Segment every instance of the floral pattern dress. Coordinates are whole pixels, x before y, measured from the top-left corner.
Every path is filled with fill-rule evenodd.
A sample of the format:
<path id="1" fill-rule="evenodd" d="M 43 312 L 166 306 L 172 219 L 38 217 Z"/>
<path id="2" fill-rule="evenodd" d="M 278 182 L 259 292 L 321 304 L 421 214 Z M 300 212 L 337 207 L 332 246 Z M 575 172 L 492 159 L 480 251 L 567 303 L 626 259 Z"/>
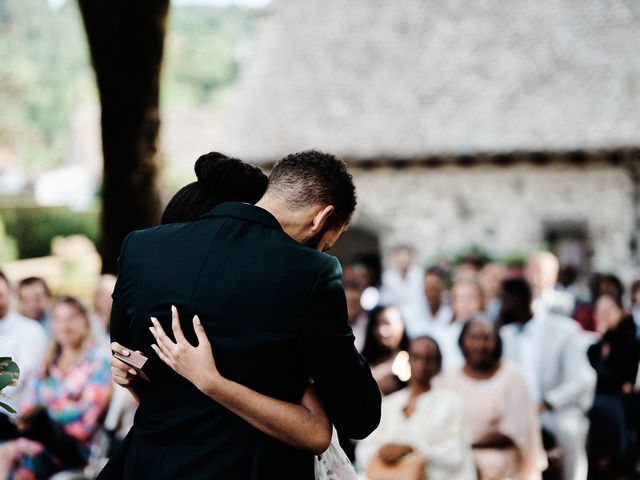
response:
<path id="1" fill-rule="evenodd" d="M 54 363 L 49 369 L 48 375 L 43 373 L 28 383 L 19 414 L 24 416 L 37 405 L 44 405 L 52 419 L 62 426 L 65 432 L 79 441 L 83 448 L 83 454 L 87 460 L 90 454 L 91 441 L 108 406 L 112 389 L 112 383 L 108 359 L 102 350 L 90 347 L 68 372 L 64 373 Z M 65 468 L 58 459 L 46 450 L 41 443 L 22 438 L 16 441 L 16 452 L 12 469 L 9 479 L 31 480 L 44 479 Z"/>
<path id="2" fill-rule="evenodd" d="M 337 433 L 334 427 L 330 447 L 321 455 L 315 456 L 315 480 L 359 480 L 355 470 L 347 456 L 342 449 L 339 444 Z"/>

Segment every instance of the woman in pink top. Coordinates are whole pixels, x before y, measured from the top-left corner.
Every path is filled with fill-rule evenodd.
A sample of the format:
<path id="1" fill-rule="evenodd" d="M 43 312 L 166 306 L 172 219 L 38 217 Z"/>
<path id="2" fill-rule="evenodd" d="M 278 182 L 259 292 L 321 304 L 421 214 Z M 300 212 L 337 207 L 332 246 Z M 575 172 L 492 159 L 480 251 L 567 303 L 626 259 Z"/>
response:
<path id="1" fill-rule="evenodd" d="M 464 367 L 447 371 L 440 380 L 440 385 L 456 393 L 463 399 L 466 418 L 471 430 L 473 454 L 480 480 L 499 480 L 508 479 L 529 480 L 540 479 L 547 464 L 542 444 L 537 412 L 523 375 L 513 366 L 501 362 L 501 344 L 499 336 L 491 324 L 482 320 L 471 320 L 463 327 L 459 342 L 465 361 Z"/>

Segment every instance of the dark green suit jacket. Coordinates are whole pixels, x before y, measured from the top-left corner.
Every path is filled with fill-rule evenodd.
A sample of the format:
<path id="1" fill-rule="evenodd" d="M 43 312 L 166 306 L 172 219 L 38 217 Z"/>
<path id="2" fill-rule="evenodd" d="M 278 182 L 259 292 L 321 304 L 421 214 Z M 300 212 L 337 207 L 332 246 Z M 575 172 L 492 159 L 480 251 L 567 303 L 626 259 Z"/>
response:
<path id="1" fill-rule="evenodd" d="M 198 314 L 213 345 L 216 362 L 223 375 L 269 396 L 298 404 L 307 386 L 309 378 L 313 378 L 322 401 L 335 427 L 350 438 L 364 438 L 379 425 L 381 395 L 363 357 L 354 349 L 354 337 L 349 326 L 339 263 L 335 258 L 306 247 L 289 238 L 272 215 L 259 207 L 240 203 L 223 203 L 195 221 L 161 226 L 132 233 L 123 241 L 111 320 L 111 339 L 148 355 L 150 383 L 137 379 L 141 401 L 131 433 L 105 470 L 101 478 L 154 479 L 291 480 L 313 479 L 313 455 L 287 446 L 263 434 L 203 394 L 159 361 L 151 349 L 150 316 L 157 316 L 166 331 L 170 332 L 170 305 L 177 305 L 186 337 L 195 345 L 191 316 Z"/>

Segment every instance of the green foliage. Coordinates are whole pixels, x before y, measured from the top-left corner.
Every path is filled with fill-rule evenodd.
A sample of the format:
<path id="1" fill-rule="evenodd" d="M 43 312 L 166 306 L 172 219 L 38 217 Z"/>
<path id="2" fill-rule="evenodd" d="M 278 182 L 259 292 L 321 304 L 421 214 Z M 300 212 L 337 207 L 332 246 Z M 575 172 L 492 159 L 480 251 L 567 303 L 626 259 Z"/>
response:
<path id="1" fill-rule="evenodd" d="M 97 212 L 75 212 L 66 208 L 26 207 L 13 207 L 0 209 L 0 217 L 4 220 L 8 234 L 16 239 L 20 258 L 28 258 L 46 256 L 50 254 L 51 244 L 52 239 L 57 236 L 66 236 L 76 234 L 84 234 L 95 243 L 98 237 L 99 216 Z"/>
<path id="2" fill-rule="evenodd" d="M 221 89 L 231 84 L 236 77 L 238 69 L 237 54 L 238 48 L 253 30 L 253 14 L 245 10 L 237 8 L 220 9 L 208 7 L 184 7 L 171 9 L 170 22 L 166 43 L 165 67 L 163 81 L 163 104 L 168 105 L 200 106 L 213 103 Z"/>
<path id="3" fill-rule="evenodd" d="M 59 165 L 63 161 L 68 150 L 70 118 L 74 108 L 82 102 L 97 101 L 96 89 L 81 17 L 76 1 L 67 1 L 61 9 L 51 11 L 46 0 L 0 0 L 0 146 L 14 152 L 33 170 Z M 236 55 L 239 46 L 253 30 L 255 13 L 235 7 L 220 8 L 206 7 L 174 7 L 171 11 L 167 38 L 162 91 L 162 106 L 202 106 L 213 102 L 220 91 L 234 80 L 238 69 Z"/>
<path id="4" fill-rule="evenodd" d="M 492 261 L 493 257 L 487 249 L 478 245 L 473 245 L 456 253 L 453 257 L 453 262 L 454 266 L 458 266 L 463 263 L 468 262 L 477 263 L 475 264 L 483 265 Z"/>
<path id="5" fill-rule="evenodd" d="M 0 393 L 6 386 L 15 385 L 19 379 L 20 371 L 18 365 L 9 357 L 0 357 Z M 17 413 L 11 406 L 3 402 L 0 402 L 0 407 L 12 413 Z"/>
<path id="6" fill-rule="evenodd" d="M 15 260 L 18 254 L 17 245 L 15 239 L 7 234 L 6 229 L 1 217 L 0 218 L 0 264 L 1 264 L 7 261 Z"/>
<path id="7" fill-rule="evenodd" d="M 511 252 L 504 255 L 501 259 L 502 263 L 509 268 L 520 268 L 526 266 L 529 256 L 527 253 L 521 252 Z"/>
<path id="8" fill-rule="evenodd" d="M 7 146 L 31 166 L 45 167 L 58 164 L 63 160 L 67 149 L 67 137 L 70 115 L 74 105 L 74 98 L 83 75 L 89 75 L 86 43 L 80 19 L 75 2 L 68 2 L 60 11 L 50 11 L 45 0 L 1 0 L 0 5 L 0 115 L 0 145 Z"/>

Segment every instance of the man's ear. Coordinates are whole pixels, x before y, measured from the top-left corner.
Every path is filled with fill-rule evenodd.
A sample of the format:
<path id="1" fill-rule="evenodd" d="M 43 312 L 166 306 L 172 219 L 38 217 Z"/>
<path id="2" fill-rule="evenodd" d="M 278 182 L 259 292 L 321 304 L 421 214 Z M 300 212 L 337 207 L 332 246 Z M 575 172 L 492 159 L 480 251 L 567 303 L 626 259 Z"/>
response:
<path id="1" fill-rule="evenodd" d="M 333 213 L 335 209 L 333 205 L 329 205 L 319 209 L 315 214 L 312 220 L 312 230 L 314 234 L 322 230 L 326 224 L 329 218 Z"/>

